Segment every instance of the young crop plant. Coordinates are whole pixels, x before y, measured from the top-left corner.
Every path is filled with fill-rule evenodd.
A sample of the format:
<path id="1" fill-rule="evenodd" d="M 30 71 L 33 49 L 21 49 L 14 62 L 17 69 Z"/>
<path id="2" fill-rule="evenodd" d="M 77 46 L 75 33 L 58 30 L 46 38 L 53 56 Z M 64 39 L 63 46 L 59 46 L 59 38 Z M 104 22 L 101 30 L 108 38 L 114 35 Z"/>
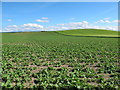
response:
<path id="1" fill-rule="evenodd" d="M 118 51 L 118 38 L 98 37 L 91 37 L 67 36 L 54 32 L 50 31 L 52 32 L 41 32 L 23 33 L 25 32 L 17 33 L 3 33 L 2 62 L 2 77 L 1 75 L 2 81 L 2 89 L 9 90 L 7 89 L 20 90 L 25 90 L 29 89 L 38 90 L 72 90 L 109 90 L 119 90 L 119 83 L 120 85 L 119 76 L 120 78 L 119 72 Z M 67 33 L 66 30 L 64 33 Z"/>

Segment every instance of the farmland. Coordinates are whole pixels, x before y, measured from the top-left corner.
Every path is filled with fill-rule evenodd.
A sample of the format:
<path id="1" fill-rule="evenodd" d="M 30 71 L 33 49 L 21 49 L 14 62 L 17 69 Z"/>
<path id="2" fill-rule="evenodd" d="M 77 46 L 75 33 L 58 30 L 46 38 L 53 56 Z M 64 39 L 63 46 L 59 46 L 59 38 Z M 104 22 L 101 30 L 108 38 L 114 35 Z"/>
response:
<path id="1" fill-rule="evenodd" d="M 58 31 L 59 33 L 67 35 L 81 36 L 98 36 L 101 37 L 99 36 L 106 37 L 119 37 L 118 32 L 109 30 L 93 29 L 79 29 L 81 30 L 77 29 L 75 30 L 68 30 L 70 31 L 66 30 L 62 31 Z"/>
<path id="2" fill-rule="evenodd" d="M 118 38 L 92 37 L 81 37 L 67 36 L 60 34 L 58 34 L 62 32 L 58 32 L 53 31 L 49 32 L 29 32 L 7 33 L 3 33 L 2 40 L 2 78 L 3 82 L 2 83 L 3 89 L 8 88 L 22 89 L 29 88 L 36 90 L 36 88 L 42 89 L 42 90 L 47 88 L 47 90 L 52 89 L 56 90 L 67 89 L 71 90 L 76 89 L 109 89 L 114 90 L 119 88 L 120 81 L 119 80 L 119 73 L 120 71 L 118 65 L 119 65 L 118 58 Z M 72 31 L 67 31 L 67 33 L 72 33 Z M 85 34 L 84 32 L 84 36 L 86 36 Z M 117 35 L 115 34 L 113 33 L 113 35 Z"/>

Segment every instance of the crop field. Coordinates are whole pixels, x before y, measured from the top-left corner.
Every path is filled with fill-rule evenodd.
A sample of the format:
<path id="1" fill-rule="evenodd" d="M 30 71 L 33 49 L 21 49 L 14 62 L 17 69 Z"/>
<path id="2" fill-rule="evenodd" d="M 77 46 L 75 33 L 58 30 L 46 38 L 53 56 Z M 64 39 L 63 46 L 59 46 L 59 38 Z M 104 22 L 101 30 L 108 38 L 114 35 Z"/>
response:
<path id="1" fill-rule="evenodd" d="M 57 31 L 62 34 L 69 35 L 82 36 L 98 36 L 101 37 L 99 36 L 106 37 L 120 37 L 118 34 L 118 32 L 109 30 L 93 29 L 79 29 L 81 30 L 78 29 L 74 30 L 68 30 L 70 31 L 66 30 L 62 31 Z"/>
<path id="2" fill-rule="evenodd" d="M 119 50 L 118 45 L 118 38 L 98 37 L 82 37 L 66 36 L 54 31 L 52 32 L 29 32 L 7 33 L 3 33 L 2 40 L 2 80 L 2 84 L 3 90 L 7 88 L 13 88 L 16 90 L 26 90 L 29 88 L 35 90 L 41 89 L 42 90 L 83 90 L 81 89 L 90 90 L 109 90 L 107 89 L 114 90 L 118 90 L 119 88 L 120 82 L 119 80 L 120 76 L 119 71 L 120 73 L 118 58 L 119 60 L 118 53 Z"/>

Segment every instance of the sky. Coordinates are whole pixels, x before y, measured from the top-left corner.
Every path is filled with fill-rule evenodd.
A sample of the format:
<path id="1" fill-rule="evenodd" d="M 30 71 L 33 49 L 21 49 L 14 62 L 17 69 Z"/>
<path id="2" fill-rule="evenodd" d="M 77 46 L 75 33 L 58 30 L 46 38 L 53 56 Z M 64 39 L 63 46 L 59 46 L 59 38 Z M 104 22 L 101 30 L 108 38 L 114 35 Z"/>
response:
<path id="1" fill-rule="evenodd" d="M 118 29 L 118 21 L 119 23 L 118 16 L 118 3 L 116 2 L 3 2 L 2 5 L 2 30 L 0 30 L 0 32 L 10 32 L 29 31 L 44 31 L 42 30 L 49 31 L 63 30 L 76 29 L 87 29 L 91 28 L 96 29 L 102 29 L 113 30 L 117 31 Z"/>
<path id="2" fill-rule="evenodd" d="M 2 2 L 119 2 L 119 0 L 2 0 Z"/>

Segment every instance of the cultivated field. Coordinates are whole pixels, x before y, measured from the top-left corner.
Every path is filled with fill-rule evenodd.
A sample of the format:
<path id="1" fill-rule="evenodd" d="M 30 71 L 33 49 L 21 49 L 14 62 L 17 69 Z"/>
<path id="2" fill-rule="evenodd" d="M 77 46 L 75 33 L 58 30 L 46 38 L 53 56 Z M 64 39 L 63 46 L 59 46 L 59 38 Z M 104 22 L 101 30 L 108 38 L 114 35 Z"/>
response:
<path id="1" fill-rule="evenodd" d="M 59 33 L 67 35 L 81 36 L 97 36 L 102 37 L 100 36 L 105 37 L 120 37 L 118 34 L 118 32 L 109 30 L 105 30 L 95 29 L 79 29 L 81 30 L 77 29 L 75 30 L 68 30 L 70 31 L 66 30 L 62 31 L 58 31 Z"/>
<path id="2" fill-rule="evenodd" d="M 120 75 L 119 73 L 120 71 L 118 65 L 119 65 L 118 58 L 118 38 L 99 37 L 86 37 L 66 36 L 62 31 L 60 32 L 32 32 L 10 33 L 3 33 L 2 54 L 2 76 L 3 84 L 2 82 L 3 90 L 5 89 L 3 88 L 15 88 L 15 90 L 19 89 L 23 90 L 26 88 L 30 88 L 36 90 L 38 90 L 36 88 L 42 89 L 61 90 L 63 89 L 68 90 L 80 89 L 91 90 L 97 89 L 104 90 L 102 89 L 108 90 L 106 89 L 114 90 L 119 88 L 120 81 L 119 80 Z M 111 34 L 107 33 L 109 31 L 104 31 L 104 35 L 114 36 L 116 37 L 117 33 L 118 32 L 110 33 Z M 97 32 L 93 33 L 89 32 L 89 35 L 93 36 L 99 35 L 97 34 L 101 35 L 98 30 L 98 34 Z M 75 33 L 72 31 L 65 31 L 63 32 L 70 33 Z M 84 33 L 84 36 L 87 36 L 88 34 Z M 81 31 L 76 31 L 79 32 Z"/>

